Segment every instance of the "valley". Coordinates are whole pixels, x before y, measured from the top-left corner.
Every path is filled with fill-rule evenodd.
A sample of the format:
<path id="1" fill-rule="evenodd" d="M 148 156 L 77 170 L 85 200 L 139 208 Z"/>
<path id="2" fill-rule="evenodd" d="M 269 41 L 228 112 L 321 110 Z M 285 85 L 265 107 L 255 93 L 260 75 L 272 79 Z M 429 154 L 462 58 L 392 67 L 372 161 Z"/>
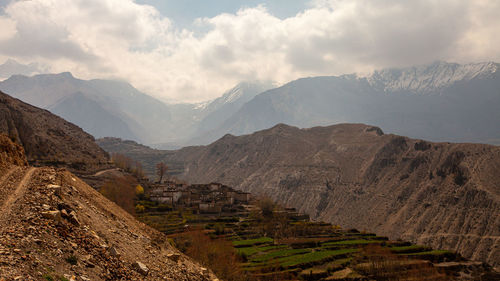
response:
<path id="1" fill-rule="evenodd" d="M 48 0 L 1 0 L 0 5 L 0 281 L 466 281 L 500 281 L 500 39 L 500 1 L 339 0 L 213 1 L 106 0 L 92 1 Z"/>
<path id="2" fill-rule="evenodd" d="M 110 153 L 122 153 L 143 163 L 146 172 L 158 162 L 163 161 L 171 168 L 172 175 L 192 183 L 203 183 L 215 181 L 258 196 L 265 195 L 286 206 L 294 207 L 300 212 L 308 214 L 314 219 L 340 225 L 344 228 L 366 229 L 393 239 L 402 239 L 432 247 L 456 251 L 465 257 L 486 262 L 498 267 L 500 246 L 498 227 L 500 220 L 498 210 L 500 206 L 498 188 L 500 179 L 495 171 L 500 167 L 500 149 L 494 145 L 435 143 L 382 133 L 381 129 L 373 126 L 358 124 L 348 124 L 302 129 L 281 124 L 270 129 L 239 137 L 228 135 L 208 146 L 187 147 L 176 151 L 153 150 L 130 142 L 122 143 L 115 139 L 98 140 L 99 144 Z M 154 171 L 149 170 L 150 175 L 154 176 Z"/>

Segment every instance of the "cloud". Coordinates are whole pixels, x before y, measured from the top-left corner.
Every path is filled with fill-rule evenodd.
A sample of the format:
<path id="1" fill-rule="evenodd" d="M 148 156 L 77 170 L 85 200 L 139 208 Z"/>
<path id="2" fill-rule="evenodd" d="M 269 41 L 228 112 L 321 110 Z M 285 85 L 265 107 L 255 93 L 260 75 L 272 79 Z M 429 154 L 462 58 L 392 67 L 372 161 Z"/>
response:
<path id="1" fill-rule="evenodd" d="M 5 41 L 10 39 L 17 33 L 15 21 L 11 20 L 12 19 L 1 17 L 0 15 L 0 24 L 1 28 L 0 37 L 0 41 Z"/>
<path id="2" fill-rule="evenodd" d="M 263 6 L 242 9 L 233 14 L 221 14 L 214 17 L 197 19 L 194 25 L 196 30 L 175 29 L 170 20 L 164 17 L 152 6 L 137 4 L 130 0 L 32 0 L 28 1 L 15 1 L 6 6 L 0 22 L 0 55 L 13 57 L 23 61 L 34 60 L 50 65 L 53 71 L 72 71 L 77 77 L 88 78 L 102 77 L 125 79 L 140 89 L 165 100 L 198 101 L 214 98 L 241 80 L 273 80 L 282 83 L 304 76 L 333 75 L 360 71 L 365 72 L 378 68 L 428 63 L 435 60 L 449 60 L 461 62 L 484 60 L 500 60 L 500 39 L 496 34 L 500 27 L 500 20 L 495 11 L 500 10 L 500 2 L 493 0 L 466 1 L 446 0 L 402 1 L 396 0 L 311 0 L 307 9 L 292 17 L 281 19 L 273 15 Z"/>

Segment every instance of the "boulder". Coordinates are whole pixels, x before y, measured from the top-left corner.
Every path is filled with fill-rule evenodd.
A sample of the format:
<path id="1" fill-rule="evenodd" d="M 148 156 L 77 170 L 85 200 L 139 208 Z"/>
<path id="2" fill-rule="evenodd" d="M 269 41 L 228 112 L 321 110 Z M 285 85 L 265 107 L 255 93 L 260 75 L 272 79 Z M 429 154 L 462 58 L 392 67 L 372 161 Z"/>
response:
<path id="1" fill-rule="evenodd" d="M 80 224 L 79 220 L 78 220 L 75 212 L 73 211 L 72 210 L 69 214 L 69 218 L 68 218 L 70 222 L 77 226 L 81 225 Z"/>
<path id="2" fill-rule="evenodd" d="M 119 255 L 119 253 L 117 249 L 115 249 L 117 248 L 113 246 L 108 249 L 108 250 L 111 256 L 113 256 L 118 257 Z"/>
<path id="3" fill-rule="evenodd" d="M 60 185 L 51 184 L 47 185 L 47 187 L 48 189 L 53 191 L 54 193 L 55 194 L 60 197 L 61 195 L 61 187 Z"/>
<path id="4" fill-rule="evenodd" d="M 149 270 L 146 265 L 138 261 L 137 261 L 133 264 L 133 268 L 138 272 L 143 275 L 147 275 L 149 271 Z"/>
<path id="5" fill-rule="evenodd" d="M 61 222 L 62 218 L 61 213 L 60 211 L 46 211 L 41 213 L 44 218 L 47 218 L 53 220 L 57 222 Z"/>
<path id="6" fill-rule="evenodd" d="M 176 253 L 171 253 L 173 254 L 169 254 L 168 253 L 167 258 L 175 262 L 177 262 L 179 260 L 180 256 L 180 254 Z"/>
<path id="7" fill-rule="evenodd" d="M 64 218 L 68 218 L 69 216 L 68 212 L 64 209 L 62 209 L 61 212 L 62 217 Z"/>

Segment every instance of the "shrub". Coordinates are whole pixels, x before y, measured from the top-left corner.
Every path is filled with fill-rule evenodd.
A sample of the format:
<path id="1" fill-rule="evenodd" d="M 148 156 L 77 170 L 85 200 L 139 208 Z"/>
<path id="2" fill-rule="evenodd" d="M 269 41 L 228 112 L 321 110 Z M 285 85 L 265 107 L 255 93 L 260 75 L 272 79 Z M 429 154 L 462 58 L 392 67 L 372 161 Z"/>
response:
<path id="1" fill-rule="evenodd" d="M 145 207 L 142 205 L 138 204 L 135 206 L 135 210 L 137 213 L 141 213 L 145 211 Z"/>
<path id="2" fill-rule="evenodd" d="M 135 188 L 135 193 L 137 197 L 142 198 L 144 194 L 144 189 L 139 183 Z"/>
<path id="3" fill-rule="evenodd" d="M 68 257 L 67 256 L 66 260 L 69 264 L 74 265 L 76 265 L 78 261 L 76 256 L 72 255 Z"/>
<path id="4" fill-rule="evenodd" d="M 217 276 L 224 280 L 233 280 L 237 281 L 242 280 L 247 280 L 246 275 L 240 269 L 239 264 L 241 261 L 239 255 L 238 255 L 230 242 L 224 239 L 211 239 L 200 230 L 184 233 L 176 237 L 176 242 L 178 246 L 181 242 L 185 248 L 185 253 L 189 256 L 198 261 L 203 265 L 213 270 Z"/>

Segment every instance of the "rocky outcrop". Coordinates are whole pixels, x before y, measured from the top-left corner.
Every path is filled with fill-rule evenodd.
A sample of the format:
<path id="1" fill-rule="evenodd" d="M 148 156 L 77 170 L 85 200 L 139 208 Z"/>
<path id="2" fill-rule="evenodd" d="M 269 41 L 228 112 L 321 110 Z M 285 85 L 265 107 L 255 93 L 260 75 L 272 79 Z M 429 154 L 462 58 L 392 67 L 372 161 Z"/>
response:
<path id="1" fill-rule="evenodd" d="M 468 258 L 485 261 L 496 266 L 500 265 L 500 182 L 500 147 L 478 144 L 433 143 L 384 133 L 377 127 L 359 124 L 342 124 L 333 126 L 301 129 L 281 124 L 270 129 L 239 137 L 228 135 L 208 146 L 190 147 L 175 151 L 164 152 L 153 161 L 162 160 L 171 163 L 183 163 L 183 171 L 179 176 L 192 183 L 215 181 L 257 194 L 265 194 L 316 219 L 334 223 L 346 228 L 365 229 L 383 235 L 456 251 Z"/>
<path id="2" fill-rule="evenodd" d="M 45 110 L 29 105 L 0 92 L 0 132 L 7 135 L 16 142 L 22 145 L 29 162 L 38 165 L 48 165 L 63 166 L 71 169 L 74 171 L 91 171 L 101 169 L 107 165 L 108 159 L 108 154 L 98 146 L 92 136 L 86 133 L 80 128 Z"/>

